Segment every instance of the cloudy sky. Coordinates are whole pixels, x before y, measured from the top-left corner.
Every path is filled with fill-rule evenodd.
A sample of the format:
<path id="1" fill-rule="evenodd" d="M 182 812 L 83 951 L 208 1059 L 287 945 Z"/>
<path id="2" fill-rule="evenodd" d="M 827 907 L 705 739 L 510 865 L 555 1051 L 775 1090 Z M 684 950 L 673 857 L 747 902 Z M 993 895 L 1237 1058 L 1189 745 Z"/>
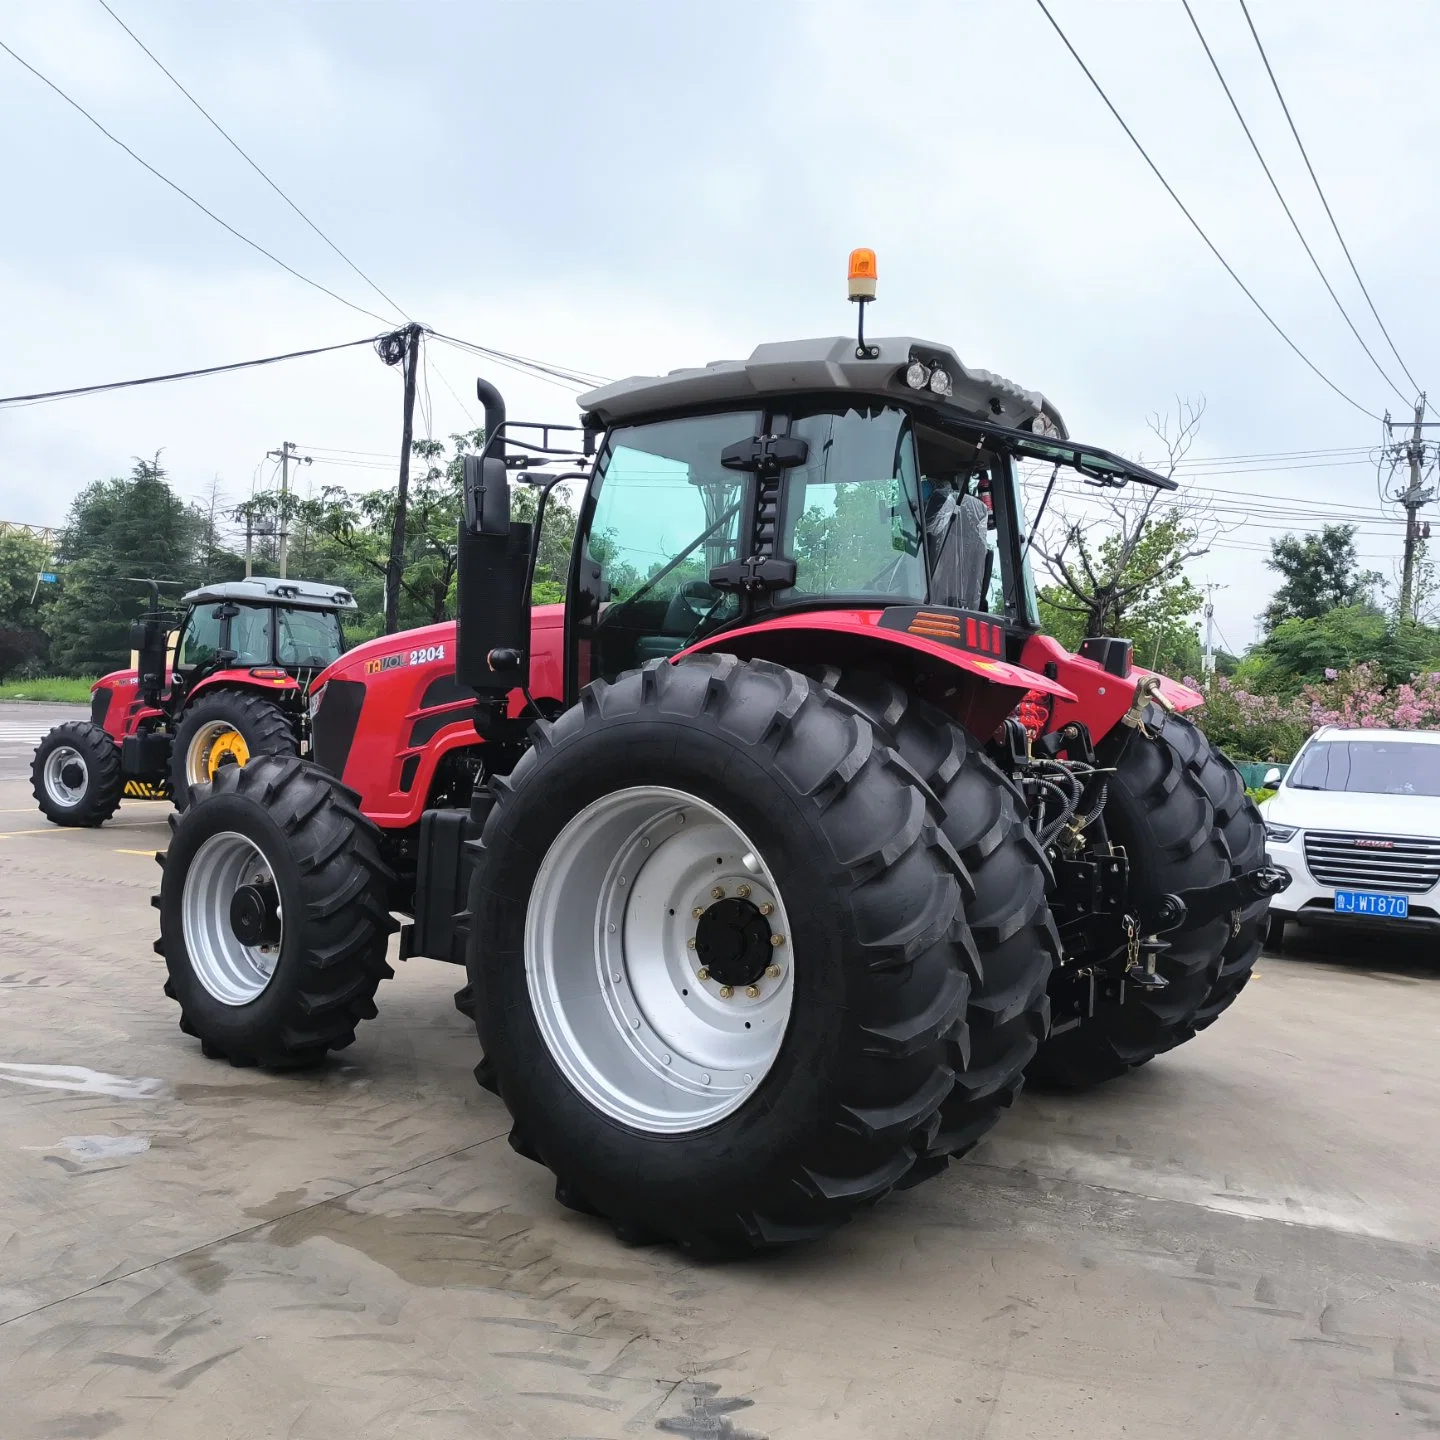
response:
<path id="1" fill-rule="evenodd" d="M 1231 646 L 1247 644 L 1271 583 L 1261 564 L 1270 535 L 1354 513 L 1368 565 L 1392 572 L 1402 531 L 1377 502 L 1374 454 L 1382 427 L 1319 381 L 1266 325 L 1181 217 L 1031 0 L 925 3 L 596 0 L 590 3 L 163 4 L 110 0 L 116 12 L 337 245 L 411 317 L 489 346 L 612 377 L 746 353 L 758 341 L 849 330 L 843 259 L 854 244 L 878 249 L 881 281 L 872 331 L 927 335 L 1053 399 L 1077 437 L 1152 457 L 1145 417 L 1202 396 L 1207 406 L 1186 483 L 1209 497 L 1225 532 L 1192 574 L 1221 584 L 1216 615 Z M 375 334 L 380 322 L 312 289 L 234 238 L 138 166 L 44 85 L 0 51 L 0 291 L 5 319 L 0 394 L 18 394 L 225 362 Z M 1403 411 L 1413 392 L 1344 265 L 1235 0 L 1192 0 L 1200 23 L 1306 235 L 1398 394 L 1376 372 L 1311 269 L 1236 122 L 1179 0 L 1052 0 L 1054 14 L 1166 176 L 1236 270 L 1318 368 L 1367 412 Z M 1440 396 L 1436 161 L 1440 158 L 1440 9 L 1417 0 L 1251 0 L 1251 12 L 1362 277 L 1414 379 Z M 0 411 L 0 519 L 56 524 L 79 488 L 158 450 L 184 492 L 245 496 L 283 438 L 314 455 L 307 482 L 378 484 L 398 446 L 400 377 L 364 348 L 245 374 Z M 358 307 L 400 317 L 244 164 L 95 0 L 0 0 L 0 39 L 229 224 Z M 477 368 L 503 384 L 515 415 L 571 419 L 570 391 L 523 378 L 437 344 L 430 347 L 428 426 L 439 436 L 466 425 Z"/>

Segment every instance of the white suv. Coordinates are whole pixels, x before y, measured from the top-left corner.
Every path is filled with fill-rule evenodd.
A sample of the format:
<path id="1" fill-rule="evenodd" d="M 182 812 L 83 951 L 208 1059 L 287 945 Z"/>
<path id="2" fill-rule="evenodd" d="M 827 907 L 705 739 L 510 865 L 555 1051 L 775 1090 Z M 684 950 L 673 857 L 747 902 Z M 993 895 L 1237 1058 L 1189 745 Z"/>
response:
<path id="1" fill-rule="evenodd" d="M 1440 932 L 1440 732 L 1325 728 L 1309 739 L 1280 783 L 1276 794 L 1262 804 L 1270 861 L 1291 873 L 1294 883 L 1271 901 L 1269 943 L 1275 949 L 1282 941 L 1286 921 L 1372 930 Z"/>

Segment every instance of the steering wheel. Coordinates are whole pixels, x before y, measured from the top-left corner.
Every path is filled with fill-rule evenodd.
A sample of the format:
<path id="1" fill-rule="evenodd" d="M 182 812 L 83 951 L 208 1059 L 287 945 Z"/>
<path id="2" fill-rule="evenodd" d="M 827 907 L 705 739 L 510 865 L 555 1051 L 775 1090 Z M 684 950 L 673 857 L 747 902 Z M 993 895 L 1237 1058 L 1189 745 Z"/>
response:
<path id="1" fill-rule="evenodd" d="M 707 617 L 721 598 L 721 592 L 704 580 L 691 580 L 682 583 L 674 593 L 667 608 L 664 624 L 665 634 L 686 634 Z"/>

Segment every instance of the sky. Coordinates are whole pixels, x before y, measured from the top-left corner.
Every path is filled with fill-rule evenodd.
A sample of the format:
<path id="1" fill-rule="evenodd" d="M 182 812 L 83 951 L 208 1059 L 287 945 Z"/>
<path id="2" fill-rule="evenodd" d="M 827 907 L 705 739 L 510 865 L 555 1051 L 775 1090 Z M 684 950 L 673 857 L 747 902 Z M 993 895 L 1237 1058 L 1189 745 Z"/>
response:
<path id="1" fill-rule="evenodd" d="M 870 333 L 922 335 L 1048 396 L 1078 438 L 1153 460 L 1160 452 L 1146 419 L 1203 399 L 1205 410 L 1182 480 L 1209 503 L 1216 544 L 1189 572 L 1213 584 L 1221 643 L 1242 649 L 1276 579 L 1263 566 L 1270 537 L 1355 518 L 1365 565 L 1394 575 L 1404 528 L 1376 497 L 1382 414 L 1408 414 L 1414 393 L 1349 274 L 1235 0 L 1191 0 L 1197 18 L 1305 235 L 1394 389 L 1377 372 L 1314 273 L 1247 144 L 1179 0 L 1052 0 L 1052 12 L 1163 173 L 1259 301 L 1358 410 L 1314 376 L 1257 313 L 1167 196 L 1032 0 L 861 3 L 844 0 L 590 0 L 586 3 L 111 3 L 114 10 L 334 243 L 396 303 L 386 302 L 248 167 L 95 0 L 0 0 L 0 39 L 224 221 L 383 324 L 285 273 L 145 171 L 9 56 L 0 51 L 0 294 L 8 343 L 0 354 L 0 396 L 162 373 L 372 336 L 408 315 L 449 336 L 611 377 L 745 355 L 758 342 L 851 331 L 844 257 L 857 244 L 877 249 L 880 280 Z M 1440 8 L 1405 0 L 1251 0 L 1250 10 L 1350 251 L 1406 367 L 1440 397 L 1436 159 L 1440 154 L 1440 92 L 1424 79 L 1440 59 Z M 263 370 L 0 411 L 0 519 L 58 525 L 76 492 L 158 451 L 181 493 L 240 500 L 273 472 L 265 453 L 289 439 L 314 458 L 300 482 L 362 488 L 385 482 L 399 447 L 401 377 L 365 346 Z M 574 419 L 573 388 L 542 383 L 432 342 L 417 429 L 441 437 L 477 423 L 476 374 L 500 383 L 514 418 Z"/>

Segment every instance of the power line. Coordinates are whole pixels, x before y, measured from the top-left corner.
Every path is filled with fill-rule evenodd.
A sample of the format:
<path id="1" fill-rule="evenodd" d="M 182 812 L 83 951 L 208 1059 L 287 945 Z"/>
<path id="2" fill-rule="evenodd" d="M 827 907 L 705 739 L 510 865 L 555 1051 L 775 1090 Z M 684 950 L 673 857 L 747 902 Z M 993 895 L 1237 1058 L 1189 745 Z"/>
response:
<path id="1" fill-rule="evenodd" d="M 1075 61 L 1148 166 L 1211 252 L 1271 327 L 1306 366 L 1328 387 L 1353 407 L 1370 418 L 1379 421 L 1381 417 L 1368 410 L 1327 377 L 1306 355 L 1264 307 L 1215 245 L 1156 165 L 1069 40 L 1043 0 L 1035 1 Z"/>
<path id="2" fill-rule="evenodd" d="M 1360 289 L 1375 320 L 1402 369 L 1417 392 L 1422 388 L 1410 372 L 1382 321 L 1356 266 L 1303 144 L 1267 55 L 1256 30 L 1245 0 L 1239 0 L 1240 6 L 1292 133 L 1337 239 Z"/>
<path id="3" fill-rule="evenodd" d="M 249 360 L 178 372 L 31 394 L 0 397 L 0 407 L 27 405 L 135 387 L 205 376 L 251 368 L 372 344 L 379 337 L 370 336 L 357 340 Z"/>
<path id="4" fill-rule="evenodd" d="M 116 13 L 107 0 L 98 0 L 103 8 L 210 124 L 270 187 L 356 274 L 389 305 L 407 319 L 411 318 L 404 309 L 387 294 L 320 229 L 219 123 Z"/>
<path id="5" fill-rule="evenodd" d="M 563 367 L 557 363 L 538 360 L 483 346 L 478 343 L 443 334 L 432 330 L 430 334 L 436 339 L 466 351 L 481 355 L 509 368 L 532 374 L 533 378 L 546 379 L 569 388 L 589 388 L 609 382 L 609 377 Z"/>
<path id="6" fill-rule="evenodd" d="M 1273 191 L 1313 267 L 1355 338 L 1381 376 L 1404 403 L 1411 401 L 1379 363 L 1348 314 L 1305 237 L 1257 143 L 1200 27 L 1189 0 L 1180 0 L 1186 13 L 1236 117 Z"/>
<path id="7" fill-rule="evenodd" d="M 52 81 L 22 58 L 4 42 L 0 40 L 0 48 L 84 117 L 109 140 L 120 148 L 152 175 L 193 205 L 235 237 L 304 283 L 347 306 L 388 326 L 394 322 L 346 299 L 334 291 L 300 272 L 225 221 L 178 184 L 159 171 L 110 131 L 87 110 Z"/>

